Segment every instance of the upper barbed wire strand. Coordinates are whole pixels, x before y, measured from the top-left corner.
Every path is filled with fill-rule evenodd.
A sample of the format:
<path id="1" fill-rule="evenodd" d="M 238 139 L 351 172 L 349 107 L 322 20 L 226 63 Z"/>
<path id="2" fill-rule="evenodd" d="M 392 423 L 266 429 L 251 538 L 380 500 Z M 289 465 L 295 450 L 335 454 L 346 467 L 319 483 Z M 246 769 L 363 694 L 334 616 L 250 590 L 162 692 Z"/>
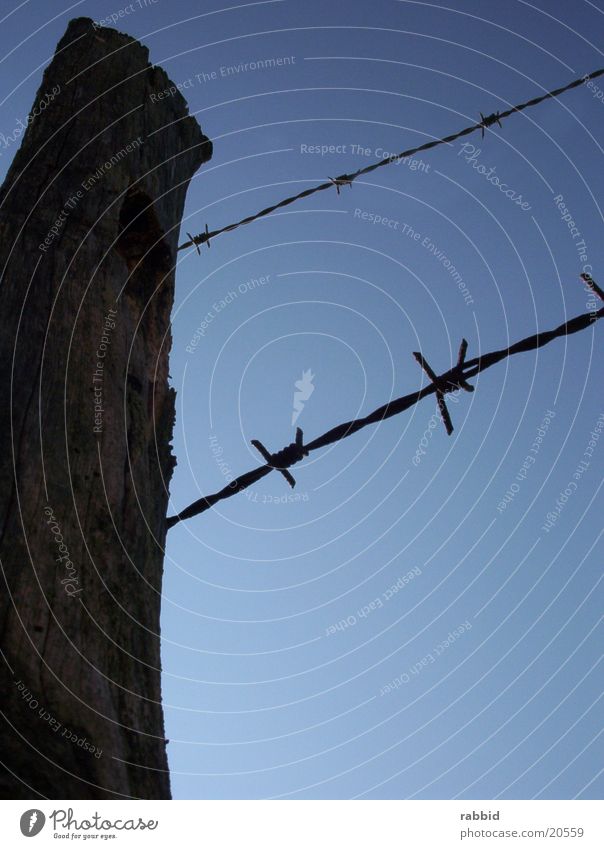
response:
<path id="1" fill-rule="evenodd" d="M 195 246 L 199 253 L 199 245 L 206 243 L 221 234 L 232 231 L 268 215 L 277 210 L 316 193 L 335 187 L 339 191 L 341 185 L 351 185 L 354 180 L 377 169 L 414 155 L 451 142 L 479 130 L 484 134 L 484 130 L 505 119 L 513 114 L 535 106 L 550 98 L 554 98 L 589 81 L 604 75 L 604 68 L 594 71 L 565 85 L 503 111 L 493 113 L 485 117 L 481 113 L 481 121 L 452 134 L 406 150 L 375 162 L 349 174 L 344 174 L 298 193 L 241 220 L 212 231 L 206 226 L 205 232 L 190 237 L 188 241 L 178 247 L 179 251 Z"/>

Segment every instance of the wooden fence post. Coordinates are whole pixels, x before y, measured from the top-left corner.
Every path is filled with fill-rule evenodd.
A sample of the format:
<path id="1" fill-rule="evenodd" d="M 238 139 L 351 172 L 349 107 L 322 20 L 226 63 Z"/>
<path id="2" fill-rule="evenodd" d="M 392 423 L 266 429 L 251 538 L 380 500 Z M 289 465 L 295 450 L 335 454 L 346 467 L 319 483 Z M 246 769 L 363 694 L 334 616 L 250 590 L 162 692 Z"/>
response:
<path id="1" fill-rule="evenodd" d="M 5 798 L 170 798 L 161 701 L 159 625 L 168 488 L 174 463 L 170 447 L 174 416 L 174 392 L 168 387 L 168 360 L 178 234 L 188 183 L 199 166 L 211 157 L 212 147 L 164 71 L 148 64 L 148 50 L 128 36 L 81 18 L 71 21 L 42 82 L 19 149 L 0 192 L 0 289 L 2 296 L 0 450 L 0 557 L 1 565 L 0 628 L 2 713 L 0 717 L 0 795 Z"/>

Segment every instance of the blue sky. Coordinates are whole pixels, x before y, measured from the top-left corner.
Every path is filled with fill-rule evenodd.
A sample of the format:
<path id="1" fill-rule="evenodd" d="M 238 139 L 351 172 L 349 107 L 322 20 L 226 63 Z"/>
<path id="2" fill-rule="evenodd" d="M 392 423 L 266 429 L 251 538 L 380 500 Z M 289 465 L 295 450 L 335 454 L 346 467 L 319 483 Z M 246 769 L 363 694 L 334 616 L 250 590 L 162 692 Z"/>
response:
<path id="1" fill-rule="evenodd" d="M 429 398 L 410 411 L 308 458 L 295 468 L 295 491 L 278 474 L 170 532 L 166 556 L 162 626 L 165 712 L 175 798 L 598 798 L 602 796 L 602 638 L 601 537 L 604 412 L 600 363 L 602 327 L 598 327 L 502 363 L 475 379 L 476 391 L 448 404 L 456 431 L 448 438 Z M 292 440 L 295 384 L 310 370 L 298 420 L 307 439 L 418 387 L 423 376 L 411 353 L 419 349 L 438 372 L 449 367 L 464 336 L 472 358 L 590 309 L 578 277 L 587 262 L 602 281 L 603 83 L 595 91 L 584 87 L 505 121 L 503 127 L 424 154 L 416 162 L 382 168 L 340 192 L 324 192 L 255 224 L 217 238 L 209 251 L 180 253 L 173 324 L 172 380 L 178 394 L 174 447 L 178 462 L 171 489 L 174 511 L 224 486 L 226 479 L 259 464 L 251 438 L 276 451 Z M 191 183 L 182 232 L 217 228 L 324 179 L 456 129 L 603 66 L 604 7 L 601 2 L 452 2 L 450 6 L 394 0 L 340 3 L 293 0 L 235 5 L 181 0 L 81 2 L 25 1 L 1 26 L 4 67 L 0 130 L 6 138 L 29 112 L 42 72 L 71 16 L 118 17 L 118 27 L 143 41 L 183 92 L 215 151 Z M 510 189 L 511 198 L 485 177 L 485 168 Z M 14 151 L 0 147 L 2 175 Z M 568 210 L 579 236 L 563 220 Z"/>

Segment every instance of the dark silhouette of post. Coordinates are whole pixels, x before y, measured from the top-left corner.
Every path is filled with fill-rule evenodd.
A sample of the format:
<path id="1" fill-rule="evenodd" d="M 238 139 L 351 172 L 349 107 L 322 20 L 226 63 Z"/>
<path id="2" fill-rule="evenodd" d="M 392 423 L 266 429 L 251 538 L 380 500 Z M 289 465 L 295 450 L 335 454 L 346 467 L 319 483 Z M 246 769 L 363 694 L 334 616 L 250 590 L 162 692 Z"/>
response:
<path id="1" fill-rule="evenodd" d="M 170 446 L 174 416 L 174 393 L 167 384 L 176 251 L 186 191 L 192 175 L 211 155 L 212 147 L 163 70 L 148 64 L 148 50 L 132 38 L 82 18 L 71 21 L 44 76 L 18 150 L 0 193 L 0 289 L 2 296 L 0 449 L 0 583 L 0 691 L 0 796 L 7 798 L 170 798 L 161 696 L 159 623 L 168 489 L 174 463 Z"/>

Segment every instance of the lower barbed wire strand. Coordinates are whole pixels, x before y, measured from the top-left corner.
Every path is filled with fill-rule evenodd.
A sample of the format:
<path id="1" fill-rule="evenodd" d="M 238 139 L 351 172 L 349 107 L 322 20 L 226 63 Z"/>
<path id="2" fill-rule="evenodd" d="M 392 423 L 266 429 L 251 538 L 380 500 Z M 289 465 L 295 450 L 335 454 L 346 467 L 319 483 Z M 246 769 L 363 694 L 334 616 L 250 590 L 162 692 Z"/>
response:
<path id="1" fill-rule="evenodd" d="M 604 316 L 604 307 L 599 310 L 577 316 L 560 325 L 555 329 L 534 334 L 506 348 L 479 356 L 464 363 L 463 379 L 470 378 L 511 356 L 540 348 L 561 337 L 567 336 L 586 329 Z M 364 417 L 338 425 L 304 446 L 305 455 L 312 451 L 320 449 L 350 436 L 367 426 L 378 423 L 407 410 L 424 398 L 436 392 L 438 387 L 432 383 L 420 390 L 393 400 L 383 405 Z M 267 463 L 238 477 L 217 493 L 198 499 L 178 514 L 167 518 L 168 530 L 180 522 L 205 512 L 220 501 L 230 497 L 253 485 L 278 467 Z M 453 372 L 450 370 L 439 376 L 439 381 L 444 381 Z"/>

